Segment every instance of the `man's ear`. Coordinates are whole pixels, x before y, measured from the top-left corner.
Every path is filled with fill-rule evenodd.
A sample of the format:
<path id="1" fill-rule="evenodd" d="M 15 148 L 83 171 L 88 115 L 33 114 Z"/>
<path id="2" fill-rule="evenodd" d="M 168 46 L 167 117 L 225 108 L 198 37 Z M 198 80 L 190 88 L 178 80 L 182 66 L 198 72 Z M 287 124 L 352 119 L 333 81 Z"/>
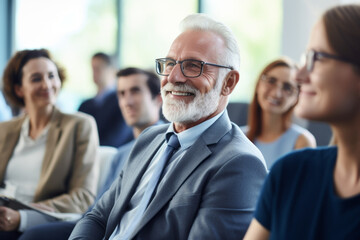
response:
<path id="1" fill-rule="evenodd" d="M 15 86 L 14 84 L 14 89 L 15 93 L 18 97 L 23 98 L 24 96 L 22 89 L 22 86 L 17 84 Z"/>
<path id="2" fill-rule="evenodd" d="M 231 70 L 226 76 L 225 80 L 224 80 L 222 89 L 221 94 L 225 96 L 227 96 L 231 94 L 239 80 L 240 76 L 239 72 L 235 70 Z"/>

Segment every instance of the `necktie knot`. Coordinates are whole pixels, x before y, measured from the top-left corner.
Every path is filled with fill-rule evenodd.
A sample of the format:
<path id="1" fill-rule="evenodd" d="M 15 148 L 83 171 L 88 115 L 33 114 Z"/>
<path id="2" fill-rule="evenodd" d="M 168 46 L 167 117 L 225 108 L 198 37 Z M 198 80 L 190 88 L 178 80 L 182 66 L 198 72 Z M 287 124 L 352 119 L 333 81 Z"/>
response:
<path id="1" fill-rule="evenodd" d="M 168 140 L 167 145 L 171 147 L 175 150 L 179 148 L 180 146 L 180 145 L 177 135 L 173 133 L 174 134 L 171 134 Z"/>

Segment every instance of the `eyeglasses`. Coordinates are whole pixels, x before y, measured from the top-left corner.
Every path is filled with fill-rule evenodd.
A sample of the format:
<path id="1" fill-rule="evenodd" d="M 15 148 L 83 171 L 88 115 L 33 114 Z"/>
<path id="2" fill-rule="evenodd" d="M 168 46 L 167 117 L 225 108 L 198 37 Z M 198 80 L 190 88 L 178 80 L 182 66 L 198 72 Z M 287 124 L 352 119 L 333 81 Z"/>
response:
<path id="1" fill-rule="evenodd" d="M 270 76 L 264 74 L 264 75 L 261 76 L 261 80 L 270 88 L 275 88 L 279 86 L 280 84 L 281 88 L 281 89 L 284 95 L 288 96 L 292 96 L 294 94 L 298 94 L 299 90 L 298 86 L 294 86 L 291 84 L 287 82 L 285 82 L 281 83 L 276 77 Z"/>
<path id="2" fill-rule="evenodd" d="M 327 53 L 323 52 L 319 52 L 312 50 L 310 50 L 303 54 L 301 61 L 303 67 L 305 65 L 308 72 L 310 72 L 313 70 L 315 61 L 320 60 L 324 58 L 328 58 L 333 59 L 344 62 L 351 63 L 350 61 L 342 57 Z"/>
<path id="3" fill-rule="evenodd" d="M 233 67 L 229 66 L 225 66 L 212 63 L 208 63 L 203 61 L 191 59 L 187 59 L 182 61 L 176 61 L 170 58 L 159 58 L 155 60 L 156 62 L 156 72 L 160 75 L 165 76 L 169 76 L 169 75 L 175 66 L 176 64 L 180 64 L 180 66 L 182 73 L 185 77 L 191 78 L 195 78 L 200 76 L 201 75 L 203 71 L 204 65 L 208 65 L 223 68 L 227 68 L 233 70 Z"/>

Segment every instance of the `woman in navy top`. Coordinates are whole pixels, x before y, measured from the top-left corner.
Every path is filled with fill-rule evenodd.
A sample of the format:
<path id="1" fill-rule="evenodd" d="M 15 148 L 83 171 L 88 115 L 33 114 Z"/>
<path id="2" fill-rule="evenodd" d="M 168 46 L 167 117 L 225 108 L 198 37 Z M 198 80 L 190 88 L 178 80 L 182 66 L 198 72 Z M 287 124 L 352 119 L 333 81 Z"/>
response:
<path id="1" fill-rule="evenodd" d="M 285 156 L 274 165 L 264 185 L 253 220 L 244 239 L 360 239 L 360 103 L 360 8 L 359 4 L 336 6 L 326 11 L 314 27 L 309 41 L 305 64 L 297 74 L 297 80 L 301 85 L 300 100 L 294 112 L 301 117 L 329 123 L 336 138 L 337 147 L 329 147 L 301 150 Z"/>

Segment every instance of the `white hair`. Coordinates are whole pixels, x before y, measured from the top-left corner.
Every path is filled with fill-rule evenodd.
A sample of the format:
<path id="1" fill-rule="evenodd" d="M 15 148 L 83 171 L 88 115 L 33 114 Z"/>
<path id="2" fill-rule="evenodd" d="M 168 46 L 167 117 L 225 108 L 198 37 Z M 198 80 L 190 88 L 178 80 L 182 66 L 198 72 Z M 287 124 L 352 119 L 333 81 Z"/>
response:
<path id="1" fill-rule="evenodd" d="M 180 24 L 180 29 L 182 33 L 188 30 L 192 30 L 209 31 L 214 33 L 222 37 L 225 42 L 226 50 L 223 56 L 219 56 L 221 62 L 217 63 L 223 65 L 228 65 L 232 67 L 239 72 L 240 66 L 240 53 L 237 41 L 231 29 L 222 23 L 213 19 L 207 15 L 202 13 L 194 14 L 189 15 L 185 18 L 184 18 Z"/>

